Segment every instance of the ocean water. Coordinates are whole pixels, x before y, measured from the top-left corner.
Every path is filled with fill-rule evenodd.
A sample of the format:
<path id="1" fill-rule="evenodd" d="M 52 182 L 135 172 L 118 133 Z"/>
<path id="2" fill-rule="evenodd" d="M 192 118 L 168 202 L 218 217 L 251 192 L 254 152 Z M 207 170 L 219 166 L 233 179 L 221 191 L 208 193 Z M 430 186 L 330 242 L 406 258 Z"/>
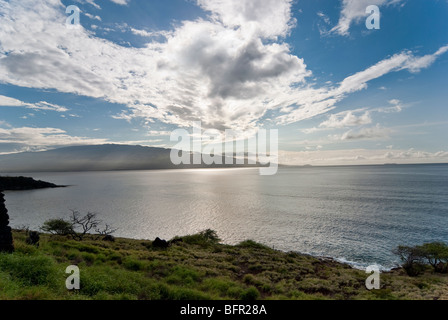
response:
<path id="1" fill-rule="evenodd" d="M 314 255 L 331 257 L 361 267 L 376 264 L 385 270 L 394 267 L 399 261 L 392 251 L 398 245 L 413 245 L 433 241 L 448 241 L 448 165 L 392 165 L 388 166 L 313 167 L 280 168 L 276 176 L 260 176 L 257 169 L 223 169 L 57 173 L 29 173 L 23 175 L 71 187 L 52 189 L 6 192 L 6 203 L 13 227 L 28 226 L 33 229 L 39 228 L 45 220 L 52 218 L 68 218 L 71 209 L 83 212 L 97 212 L 100 218 L 118 229 L 114 235 L 139 239 L 171 238 L 177 235 L 191 234 L 208 228 L 216 230 L 224 243 L 234 244 L 247 239 L 252 239 L 279 250 L 300 252 Z"/>

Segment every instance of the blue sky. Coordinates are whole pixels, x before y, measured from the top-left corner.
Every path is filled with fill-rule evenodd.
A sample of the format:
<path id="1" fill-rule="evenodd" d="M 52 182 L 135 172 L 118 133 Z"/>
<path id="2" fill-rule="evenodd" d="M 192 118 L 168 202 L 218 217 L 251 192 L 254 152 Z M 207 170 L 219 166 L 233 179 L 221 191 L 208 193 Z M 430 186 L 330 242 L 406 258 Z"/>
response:
<path id="1" fill-rule="evenodd" d="M 172 0 L 168 1 L 118 0 L 12 0 L 0 2 L 0 153 L 44 150 L 73 145 L 115 143 L 167 147 L 175 145 L 168 137 L 175 128 L 190 128 L 193 121 L 201 121 L 203 128 L 221 130 L 229 128 L 252 134 L 261 128 L 279 129 L 279 162 L 289 164 L 348 164 L 448 162 L 448 76 L 448 0 Z M 365 23 L 368 16 L 364 11 L 368 5 L 378 5 L 381 15 L 380 30 L 367 30 Z M 66 10 L 70 4 L 80 8 L 80 29 L 66 28 Z"/>

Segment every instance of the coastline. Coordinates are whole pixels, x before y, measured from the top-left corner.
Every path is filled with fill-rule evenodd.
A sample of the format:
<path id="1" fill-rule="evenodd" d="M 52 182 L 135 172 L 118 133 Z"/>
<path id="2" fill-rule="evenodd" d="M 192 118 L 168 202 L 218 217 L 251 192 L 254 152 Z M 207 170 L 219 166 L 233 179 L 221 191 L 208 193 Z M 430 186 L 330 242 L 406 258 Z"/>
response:
<path id="1" fill-rule="evenodd" d="M 58 185 L 48 182 L 40 180 L 35 180 L 34 178 L 21 176 L 10 176 L 0 176 L 0 191 L 15 191 L 34 190 L 50 188 L 60 188 L 69 187 L 66 185 Z"/>
<path id="2" fill-rule="evenodd" d="M 327 300 L 398 300 L 402 299 L 423 300 L 448 299 L 448 275 L 432 273 L 429 269 L 421 276 L 409 278 L 401 268 L 381 273 L 381 287 L 377 290 L 368 290 L 365 285 L 368 273 L 328 258 L 317 258 L 293 252 L 286 253 L 249 240 L 233 245 L 225 245 L 200 234 L 175 237 L 168 248 L 157 247 L 153 241 L 118 238 L 113 241 L 103 241 L 92 234 L 82 241 L 76 241 L 64 236 L 41 234 L 39 247 L 25 243 L 26 231 L 13 230 L 16 251 L 12 254 L 0 254 L 0 276 L 4 290 L 0 291 L 0 299 L 33 299 L 40 300 L 55 299 L 120 300 L 124 299 L 139 300 Z M 79 267 L 81 278 L 81 288 L 76 292 L 65 290 L 65 268 L 70 265 Z"/>

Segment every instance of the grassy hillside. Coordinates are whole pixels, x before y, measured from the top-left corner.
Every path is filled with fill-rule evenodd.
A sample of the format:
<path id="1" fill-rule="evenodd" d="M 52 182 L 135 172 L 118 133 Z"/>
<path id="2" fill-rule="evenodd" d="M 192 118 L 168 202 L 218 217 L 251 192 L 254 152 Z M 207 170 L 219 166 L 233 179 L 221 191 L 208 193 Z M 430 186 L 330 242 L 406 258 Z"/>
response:
<path id="1" fill-rule="evenodd" d="M 274 250 L 251 241 L 232 246 L 215 243 L 199 235 L 186 236 L 166 249 L 153 248 L 151 241 L 118 239 L 114 242 L 96 240 L 92 237 L 80 242 L 61 236 L 41 235 L 40 247 L 25 244 L 25 231 L 14 231 L 16 252 L 12 254 L 0 254 L 0 299 L 208 299 L 432 299 L 448 299 L 448 275 L 436 274 L 428 270 L 424 275 L 413 278 L 406 275 L 402 269 L 381 275 L 381 289 L 369 291 L 365 288 L 366 273 L 342 264 L 295 253 L 286 253 Z M 65 286 L 66 277 L 65 270 L 68 265 L 79 265 L 82 288 L 78 291 L 68 291 Z"/>

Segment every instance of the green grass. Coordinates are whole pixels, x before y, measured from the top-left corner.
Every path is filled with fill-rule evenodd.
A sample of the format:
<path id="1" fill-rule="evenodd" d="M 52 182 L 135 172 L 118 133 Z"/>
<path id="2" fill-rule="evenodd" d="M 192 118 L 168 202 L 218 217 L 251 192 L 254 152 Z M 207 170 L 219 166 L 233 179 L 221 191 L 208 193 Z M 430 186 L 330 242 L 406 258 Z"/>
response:
<path id="1" fill-rule="evenodd" d="M 294 300 L 329 299 L 448 299 L 448 275 L 433 273 L 429 268 L 422 276 L 411 278 L 401 269 L 381 274 L 381 289 L 369 291 L 365 288 L 366 273 L 343 264 L 296 253 L 281 252 L 249 240 L 235 246 L 220 244 L 215 233 L 208 231 L 199 234 L 176 238 L 182 240 L 165 249 L 152 248 L 151 241 L 141 240 L 118 239 L 114 242 L 107 242 L 87 237 L 82 243 L 63 236 L 42 234 L 39 248 L 25 244 L 26 232 L 13 231 L 16 251 L 12 254 L 0 254 L 0 299 L 51 299 L 174 300 L 229 299 L 233 300 L 282 299 Z M 81 289 L 73 291 L 66 290 L 65 281 L 68 276 L 64 270 L 70 265 L 76 265 L 80 268 Z"/>

